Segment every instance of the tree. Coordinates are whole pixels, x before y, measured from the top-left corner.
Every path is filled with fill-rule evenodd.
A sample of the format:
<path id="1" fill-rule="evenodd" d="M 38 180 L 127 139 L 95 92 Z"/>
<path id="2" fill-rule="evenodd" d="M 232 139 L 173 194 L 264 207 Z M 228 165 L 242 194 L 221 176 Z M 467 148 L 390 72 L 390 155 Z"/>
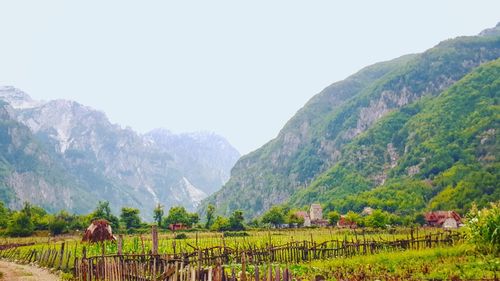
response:
<path id="1" fill-rule="evenodd" d="M 377 228 L 384 228 L 387 224 L 389 219 L 388 215 L 381 210 L 377 209 L 372 212 L 373 213 L 368 216 L 367 216 L 365 220 L 366 226 Z"/>
<path id="2" fill-rule="evenodd" d="M 335 226 L 339 220 L 340 218 L 340 214 L 336 211 L 330 211 L 327 216 L 328 218 L 329 224 Z"/>
<path id="3" fill-rule="evenodd" d="M 171 207 L 167 216 L 164 221 L 164 225 L 165 227 L 171 224 L 176 224 L 181 223 L 189 227 L 199 222 L 199 217 L 197 213 L 188 213 L 184 207 L 176 206 L 178 207 Z"/>
<path id="4" fill-rule="evenodd" d="M 206 221 L 205 228 L 208 229 L 210 228 L 213 223 L 215 208 L 215 206 L 211 204 L 210 203 L 207 207 L 206 217 Z"/>
<path id="5" fill-rule="evenodd" d="M 121 210 L 120 219 L 124 224 L 126 229 L 128 230 L 136 228 L 139 228 L 141 225 L 141 220 L 139 216 L 139 210 L 135 208 L 125 207 L 124 206 Z"/>
<path id="6" fill-rule="evenodd" d="M 154 214 L 154 221 L 157 223 L 158 227 L 161 227 L 161 223 L 164 215 L 164 212 L 163 207 L 159 202 L 153 212 Z"/>
<path id="7" fill-rule="evenodd" d="M 243 212 L 239 210 L 237 210 L 233 212 L 229 219 L 229 225 L 231 230 L 237 231 L 244 230 L 245 228 L 243 224 L 244 219 L 243 214 Z"/>
<path id="8" fill-rule="evenodd" d="M 196 213 L 191 213 L 187 216 L 189 216 L 189 221 L 188 225 L 191 227 L 195 225 L 199 222 L 200 219 L 198 214 Z"/>
<path id="9" fill-rule="evenodd" d="M 299 216 L 297 216 L 296 212 L 298 211 L 294 210 L 290 210 L 286 219 L 286 222 L 290 224 L 295 224 L 299 226 L 302 226 L 304 223 L 304 218 Z"/>
<path id="10" fill-rule="evenodd" d="M 3 202 L 0 201 L 0 228 L 6 228 L 8 224 L 9 214 L 9 210 L 4 206 Z"/>
<path id="11" fill-rule="evenodd" d="M 362 225 L 363 223 L 361 216 L 359 214 L 352 211 L 348 211 L 345 217 L 346 222 L 351 223 L 356 223 L 358 225 Z"/>
<path id="12" fill-rule="evenodd" d="M 10 220 L 7 228 L 7 232 L 9 236 L 24 237 L 29 236 L 33 234 L 35 228 L 30 216 L 29 213 L 23 211 L 16 212 L 13 214 L 11 220 Z"/>
<path id="13" fill-rule="evenodd" d="M 278 206 L 274 206 L 264 214 L 262 218 L 262 222 L 265 223 L 269 223 L 275 226 L 279 226 L 279 225 L 284 223 L 285 219 L 282 208 Z"/>
<path id="14" fill-rule="evenodd" d="M 61 217 L 57 216 L 52 216 L 49 222 L 49 223 L 48 227 L 51 234 L 55 236 L 60 234 L 65 233 L 68 231 L 68 225 L 66 221 Z"/>
<path id="15" fill-rule="evenodd" d="M 119 221 L 118 217 L 114 216 L 111 211 L 108 201 L 99 201 L 97 206 L 95 210 L 90 215 L 90 220 L 93 221 L 99 219 L 104 219 L 108 221 L 114 230 L 118 230 L 119 226 Z"/>
<path id="16" fill-rule="evenodd" d="M 214 222 L 211 227 L 211 230 L 218 231 L 225 231 L 230 230 L 230 224 L 229 219 L 225 218 L 226 217 L 217 216 Z"/>
<path id="17" fill-rule="evenodd" d="M 421 226 L 426 224 L 425 215 L 423 213 L 419 213 L 415 215 L 415 217 L 414 222 L 420 225 L 421 225 Z"/>

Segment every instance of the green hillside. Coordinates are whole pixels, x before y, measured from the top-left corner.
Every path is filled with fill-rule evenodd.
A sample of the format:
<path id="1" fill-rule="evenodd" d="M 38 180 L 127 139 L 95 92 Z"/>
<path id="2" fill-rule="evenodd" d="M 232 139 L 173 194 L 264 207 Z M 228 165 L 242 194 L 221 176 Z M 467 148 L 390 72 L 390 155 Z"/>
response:
<path id="1" fill-rule="evenodd" d="M 434 163 L 439 166 L 423 165 L 419 155 L 438 143 L 426 143 L 426 147 L 415 147 L 411 145 L 420 141 L 415 133 L 415 129 L 405 125 L 407 120 L 422 110 L 426 101 L 438 96 L 481 64 L 500 58 L 500 36 L 493 34 L 489 36 L 461 37 L 443 42 L 421 54 L 405 56 L 389 62 L 381 63 L 368 67 L 343 81 L 333 84 L 311 99 L 284 127 L 276 138 L 257 150 L 241 158 L 233 168 L 229 182 L 219 191 L 204 201 L 198 210 L 203 211 L 208 203 L 214 204 L 220 213 L 227 214 L 236 209 L 242 209 L 248 217 L 258 216 L 275 204 L 281 204 L 288 201 L 297 206 L 317 200 L 326 202 L 337 197 L 342 198 L 368 190 L 381 184 L 390 184 L 392 178 L 402 177 L 408 168 L 413 172 L 420 168 L 417 176 L 423 179 L 435 176 L 454 159 L 461 156 L 446 152 L 437 156 L 443 159 Z M 375 140 L 365 139 L 368 132 L 378 131 L 376 139 L 388 139 L 401 129 L 400 134 L 395 139 L 390 149 L 401 155 L 396 167 L 390 168 L 386 160 L 387 143 L 379 142 L 368 151 L 363 150 Z M 407 154 L 401 153 L 405 142 L 409 144 Z M 364 173 L 352 172 L 355 166 Z M 388 122 L 380 123 L 383 118 L 391 118 Z M 409 130 L 406 137 L 403 127 Z M 354 161 L 358 158 L 364 161 Z"/>
<path id="2" fill-rule="evenodd" d="M 500 199 L 499 147 L 500 113 L 500 59 L 479 67 L 437 97 L 427 98 L 393 112 L 376 123 L 371 129 L 359 136 L 344 149 L 342 159 L 333 167 L 318 177 L 310 186 L 294 195 L 289 202 L 292 206 L 300 206 L 318 201 L 323 203 L 331 209 L 360 211 L 363 207 L 368 206 L 402 214 L 408 214 L 425 209 L 453 209 L 461 211 L 468 209 L 473 201 L 483 206 L 492 201 Z"/>

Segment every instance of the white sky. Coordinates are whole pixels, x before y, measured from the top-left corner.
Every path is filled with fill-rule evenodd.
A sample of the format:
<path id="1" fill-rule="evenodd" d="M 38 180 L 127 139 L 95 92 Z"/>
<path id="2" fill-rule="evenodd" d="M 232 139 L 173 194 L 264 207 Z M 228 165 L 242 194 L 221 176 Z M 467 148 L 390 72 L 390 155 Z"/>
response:
<path id="1" fill-rule="evenodd" d="M 291 0 L 213 1 L 101 1 L 44 1 L 2 0 L 0 6 L 0 85 L 13 85 L 25 91 L 36 99 L 71 99 L 104 111 L 113 122 L 143 132 L 159 127 L 181 132 L 201 130 L 212 131 L 225 136 L 242 154 L 256 149 L 274 137 L 290 117 L 314 95 L 333 82 L 340 80 L 367 65 L 409 53 L 421 52 L 442 40 L 460 35 L 473 35 L 500 22 L 500 1 L 390 1 L 295 1 Z"/>

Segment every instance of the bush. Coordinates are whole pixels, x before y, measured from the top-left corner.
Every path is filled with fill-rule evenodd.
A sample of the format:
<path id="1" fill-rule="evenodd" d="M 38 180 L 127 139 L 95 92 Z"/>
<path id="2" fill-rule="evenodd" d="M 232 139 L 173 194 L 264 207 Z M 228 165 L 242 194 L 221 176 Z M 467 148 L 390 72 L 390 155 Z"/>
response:
<path id="1" fill-rule="evenodd" d="M 491 203 L 491 207 L 480 210 L 474 205 L 467 218 L 467 228 L 469 241 L 475 245 L 477 250 L 483 253 L 488 254 L 492 253 L 495 254 L 500 254 L 500 201 L 495 203 Z"/>
<path id="2" fill-rule="evenodd" d="M 175 239 L 186 239 L 189 237 L 184 233 L 179 233 L 181 234 L 177 234 L 174 238 Z"/>
<path id="3" fill-rule="evenodd" d="M 7 230 L 8 235 L 18 237 L 25 237 L 29 236 L 33 234 L 35 228 L 30 216 L 24 212 L 20 211 L 22 212 L 17 212 L 13 214 L 12 218 L 8 225 Z"/>
<path id="4" fill-rule="evenodd" d="M 246 232 L 224 232 L 223 235 L 225 237 L 245 237 L 250 235 Z"/>

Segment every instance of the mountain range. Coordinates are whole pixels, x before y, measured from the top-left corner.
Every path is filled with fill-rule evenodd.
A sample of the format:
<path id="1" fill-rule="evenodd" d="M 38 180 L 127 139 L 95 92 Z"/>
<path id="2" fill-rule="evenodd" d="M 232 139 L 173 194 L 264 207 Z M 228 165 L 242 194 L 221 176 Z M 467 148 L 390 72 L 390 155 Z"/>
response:
<path id="1" fill-rule="evenodd" d="M 483 205 L 490 201 L 500 199 L 499 154 L 498 136 L 499 132 L 500 66 L 500 24 L 475 36 L 467 36 L 446 40 L 422 53 L 403 56 L 390 61 L 374 64 L 363 69 L 342 81 L 332 84 L 316 95 L 287 122 L 276 138 L 255 151 L 240 158 L 233 169 L 229 180 L 222 189 L 205 199 L 198 209 L 202 213 L 208 204 L 215 205 L 218 213 L 227 215 L 236 210 L 243 210 L 247 218 L 258 216 L 277 203 L 296 208 L 302 208 L 314 202 L 321 203 L 327 210 L 358 211 L 367 206 L 405 214 L 413 213 L 427 209 L 454 209 L 464 212 L 474 201 Z"/>
<path id="2" fill-rule="evenodd" d="M 15 209 L 25 201 L 39 205 L 50 211 L 65 209 L 79 213 L 89 212 L 99 200 L 108 200 L 116 213 L 123 206 L 140 208 L 143 217 L 150 218 L 154 207 L 159 203 L 168 208 L 175 205 L 182 205 L 192 211 L 201 200 L 218 189 L 228 180 L 230 170 L 240 155 L 225 139 L 212 133 L 194 133 L 174 134 L 165 129 L 157 129 L 145 134 L 140 134 L 128 128 L 123 128 L 110 122 L 104 113 L 73 101 L 64 100 L 36 101 L 21 90 L 8 86 L 0 87 L 0 192 L 0 199 Z"/>

